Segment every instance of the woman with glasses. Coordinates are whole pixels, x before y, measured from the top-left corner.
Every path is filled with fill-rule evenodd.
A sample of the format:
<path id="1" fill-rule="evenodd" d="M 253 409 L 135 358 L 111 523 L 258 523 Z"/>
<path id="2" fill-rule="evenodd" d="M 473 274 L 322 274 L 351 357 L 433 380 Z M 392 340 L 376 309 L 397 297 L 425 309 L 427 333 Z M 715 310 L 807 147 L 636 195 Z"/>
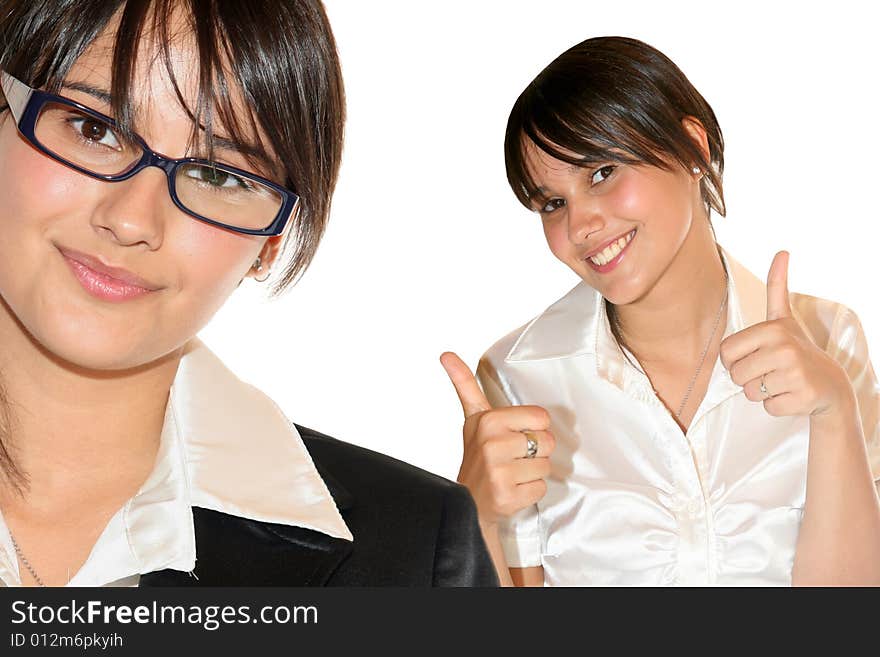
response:
<path id="1" fill-rule="evenodd" d="M 333 38 L 322 7 L 316 0 L 255 0 L 245 3 L 178 2 L 174 0 L 5 0 L 0 11 L 0 236 L 0 582 L 5 585 L 468 585 L 497 583 L 467 489 L 399 462 L 291 424 L 267 396 L 236 378 L 195 336 L 246 276 L 263 282 L 272 271 L 277 293 L 302 273 L 313 255 L 326 222 L 341 155 L 344 107 L 342 83 Z M 255 319 L 253 339 L 294 340 L 295 326 L 264 326 Z"/>
<path id="2" fill-rule="evenodd" d="M 656 49 L 634 39 L 600 36 L 572 47 L 547 66 L 516 100 L 508 121 L 504 150 L 508 178 L 517 200 L 540 217 L 550 251 L 582 280 L 573 290 L 532 321 L 498 341 L 482 358 L 476 378 L 453 353 L 441 357 L 464 407 L 465 454 L 459 479 L 474 493 L 485 537 L 504 582 L 519 585 L 702 585 L 880 584 L 880 388 L 870 362 L 865 337 L 855 313 L 839 303 L 787 291 L 788 253 L 777 253 L 764 283 L 717 244 L 710 219 L 713 210 L 723 215 L 723 138 L 713 110 L 676 65 Z"/>

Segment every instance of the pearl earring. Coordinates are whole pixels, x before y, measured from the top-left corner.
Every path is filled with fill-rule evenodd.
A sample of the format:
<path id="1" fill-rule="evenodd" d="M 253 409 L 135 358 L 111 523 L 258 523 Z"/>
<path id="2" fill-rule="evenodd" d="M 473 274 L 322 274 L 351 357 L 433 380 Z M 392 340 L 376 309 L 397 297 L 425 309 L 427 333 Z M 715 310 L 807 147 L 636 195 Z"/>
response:
<path id="1" fill-rule="evenodd" d="M 696 166 L 694 166 L 692 170 L 693 174 L 695 174 L 696 175 L 701 173 L 701 171 L 700 167 Z"/>
<path id="2" fill-rule="evenodd" d="M 263 266 L 261 257 L 257 256 L 252 266 L 253 269 L 258 273 L 263 271 Z M 268 279 L 269 273 L 268 270 L 263 277 L 253 277 L 259 282 L 263 282 Z"/>

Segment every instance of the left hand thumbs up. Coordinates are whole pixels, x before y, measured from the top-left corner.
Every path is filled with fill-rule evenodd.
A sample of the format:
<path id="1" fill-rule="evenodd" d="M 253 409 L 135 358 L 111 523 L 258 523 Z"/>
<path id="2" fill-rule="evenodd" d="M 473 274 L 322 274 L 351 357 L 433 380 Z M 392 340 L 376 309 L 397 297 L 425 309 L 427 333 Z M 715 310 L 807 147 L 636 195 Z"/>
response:
<path id="1" fill-rule="evenodd" d="M 789 257 L 788 251 L 780 251 L 775 255 L 767 276 L 767 310 L 766 321 L 748 327 L 724 339 L 721 344 L 721 360 L 729 371 L 732 381 L 742 386 L 747 399 L 762 403 L 771 416 L 784 416 L 824 414 L 841 405 L 841 400 L 847 399 L 848 380 L 845 371 L 804 333 L 792 312 L 787 284 Z"/>

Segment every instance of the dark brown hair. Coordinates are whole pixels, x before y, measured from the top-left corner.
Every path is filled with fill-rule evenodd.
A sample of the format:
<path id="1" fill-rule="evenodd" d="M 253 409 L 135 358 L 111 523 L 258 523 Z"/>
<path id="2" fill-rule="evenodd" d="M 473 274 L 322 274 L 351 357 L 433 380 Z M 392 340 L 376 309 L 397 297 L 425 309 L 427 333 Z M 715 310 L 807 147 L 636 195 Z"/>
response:
<path id="1" fill-rule="evenodd" d="M 508 180 L 518 200 L 529 209 L 538 187 L 526 169 L 525 138 L 556 159 L 578 166 L 588 166 L 604 162 L 643 163 L 668 169 L 677 164 L 689 170 L 694 164 L 705 171 L 700 188 L 707 207 L 725 215 L 722 185 L 723 165 L 723 137 L 713 110 L 676 65 L 658 50 L 638 40 L 622 37 L 598 37 L 584 41 L 561 54 L 534 79 L 516 100 L 508 120 L 504 148 Z M 709 162 L 685 130 L 681 122 L 686 116 L 696 119 L 706 130 L 709 147 Z"/>
<path id="2" fill-rule="evenodd" d="M 534 198 L 539 197 L 538 186 L 527 170 L 525 146 L 529 141 L 554 158 L 574 165 L 586 167 L 609 162 L 652 165 L 669 170 L 678 165 L 688 170 L 698 165 L 704 173 L 700 185 L 708 217 L 713 209 L 723 216 L 725 212 L 722 179 L 724 164 L 722 132 L 711 107 L 678 67 L 660 51 L 638 40 L 622 37 L 596 37 L 579 43 L 556 58 L 529 84 L 516 101 L 508 119 L 504 147 L 508 181 L 518 200 L 531 210 Z M 709 149 L 709 161 L 681 123 L 687 116 L 696 119 L 706 131 Z M 619 345 L 625 346 L 619 320 L 612 304 L 605 300 L 612 331 Z"/>
<path id="3" fill-rule="evenodd" d="M 326 225 L 341 158 L 345 114 L 344 91 L 335 42 L 320 0 L 40 0 L 0 0 L 0 68 L 31 86 L 57 92 L 73 64 L 115 17 L 119 20 L 112 54 L 112 110 L 122 129 L 131 131 L 134 111 L 131 93 L 140 40 L 145 33 L 155 38 L 161 52 L 157 53 L 167 70 L 181 104 L 193 119 L 193 144 L 211 155 L 214 126 L 219 123 L 239 146 L 254 146 L 273 155 L 284 180 L 277 181 L 299 193 L 300 208 L 289 229 L 280 272 L 271 290 L 277 295 L 301 275 L 313 258 Z M 173 74 L 169 43 L 176 37 L 172 20 L 176 11 L 183 11 L 198 47 L 198 93 L 195 107 L 187 107 Z M 9 435 L 8 402 L 0 388 L 0 468 L 12 481 L 22 481 L 2 438 Z M 245 102 L 244 112 L 234 110 L 233 96 L 237 93 Z M 267 143 L 260 143 L 259 126 Z"/>
<path id="4" fill-rule="evenodd" d="M 285 178 L 279 182 L 295 190 L 301 198 L 300 209 L 289 231 L 290 256 L 272 291 L 279 294 L 304 271 L 312 259 L 325 228 L 341 159 L 345 110 L 343 85 L 334 39 L 321 3 L 317 0 L 57 0 L 1 0 L 0 5 L 0 68 L 30 85 L 57 93 L 72 65 L 118 13 L 119 20 L 112 57 L 112 109 L 123 130 L 131 129 L 134 110 L 131 91 L 140 40 L 145 31 L 155 37 L 162 50 L 160 54 L 182 105 L 193 119 L 194 143 L 211 154 L 214 125 L 221 124 L 238 145 L 254 145 L 259 125 L 269 142 L 255 145 L 263 151 L 274 153 Z M 172 13 L 182 9 L 189 22 L 199 53 L 199 87 L 196 107 L 187 107 L 173 74 L 169 43 L 174 39 Z M 237 88 L 246 103 L 244 116 L 233 108 L 232 95 Z M 205 128 L 203 137 L 198 124 Z"/>

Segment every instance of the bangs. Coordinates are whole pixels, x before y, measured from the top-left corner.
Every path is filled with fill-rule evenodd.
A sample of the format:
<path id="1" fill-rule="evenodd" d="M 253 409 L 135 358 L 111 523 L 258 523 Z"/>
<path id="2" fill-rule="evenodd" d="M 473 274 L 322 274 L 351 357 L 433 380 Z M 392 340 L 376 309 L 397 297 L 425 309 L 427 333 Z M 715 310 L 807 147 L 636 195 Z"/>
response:
<path id="1" fill-rule="evenodd" d="M 527 161 L 527 150 L 530 144 L 557 160 L 579 167 L 590 168 L 607 163 L 646 164 L 669 169 L 671 164 L 658 145 L 645 138 L 637 125 L 632 125 L 632 117 L 621 111 L 615 111 L 615 105 L 597 97 L 588 103 L 575 102 L 579 99 L 564 93 L 549 97 L 544 89 L 539 90 L 533 82 L 517 100 L 509 118 L 505 139 L 505 159 L 509 183 L 519 202 L 531 210 L 534 199 L 542 199 L 539 184 L 530 173 Z"/>
<path id="2" fill-rule="evenodd" d="M 33 86 L 59 93 L 72 66 L 118 14 L 119 21 L 111 54 L 111 111 L 123 135 L 129 136 L 136 131 L 136 105 L 132 96 L 138 58 L 148 54 L 164 66 L 180 106 L 193 123 L 188 145 L 188 151 L 213 161 L 215 150 L 215 132 L 222 132 L 255 170 L 268 177 L 278 177 L 278 171 L 269 154 L 273 149 L 262 142 L 253 105 L 245 101 L 247 93 L 229 80 L 242 80 L 234 71 L 236 60 L 225 25 L 229 19 L 220 15 L 217 2 L 195 0 L 183 2 L 175 0 L 130 0 L 114 2 L 90 3 L 98 15 L 87 23 L 71 19 L 70 12 L 84 10 L 73 2 L 66 2 L 53 23 L 44 23 L 45 39 L 32 39 L 25 50 L 33 50 L 33 43 L 43 44 L 30 66 L 19 58 L 2 65 L 13 75 Z M 198 85 L 193 107 L 186 101 L 173 69 L 172 43 L 182 39 L 193 39 L 198 52 Z M 176 33 L 173 20 L 182 11 L 185 26 Z M 146 37 L 158 51 L 154 53 L 141 52 Z M 233 96 L 239 93 L 239 106 L 235 108 Z"/>
<path id="3" fill-rule="evenodd" d="M 671 170 L 679 166 L 688 171 L 697 166 L 705 173 L 700 182 L 702 196 L 708 211 L 713 209 L 723 216 L 725 212 L 721 179 L 724 163 L 722 134 L 713 110 L 677 66 L 659 51 L 636 39 L 610 36 L 589 39 L 570 48 L 555 59 L 529 84 L 516 101 L 509 117 L 505 139 L 505 158 L 509 183 L 518 200 L 528 208 L 538 192 L 539 185 L 528 171 L 527 156 L 531 144 L 552 157 L 572 165 L 586 167 L 609 163 L 641 164 Z M 694 120 L 705 130 L 708 153 L 693 139 L 684 125 L 685 119 Z"/>
<path id="4" fill-rule="evenodd" d="M 246 91 L 230 80 L 243 80 L 235 71 L 236 58 L 225 26 L 229 18 L 219 15 L 218 3 L 201 1 L 183 3 L 173 0 L 142 0 L 126 3 L 121 13 L 112 56 L 112 109 L 123 132 L 134 132 L 135 108 L 131 98 L 138 57 L 142 55 L 141 46 L 145 36 L 159 46 L 155 56 L 160 59 L 181 107 L 193 122 L 188 148 L 190 152 L 213 161 L 215 156 L 217 125 L 255 171 L 283 185 L 288 181 L 279 178 L 278 166 L 269 155 L 273 149 L 262 142 L 253 103 L 246 102 Z M 198 84 L 194 108 L 187 103 L 173 69 L 172 45 L 177 39 L 194 39 L 198 53 Z M 180 11 L 184 6 L 186 26 L 174 34 L 173 29 L 174 12 Z M 239 94 L 237 107 L 234 101 L 234 94 Z"/>
<path id="5" fill-rule="evenodd" d="M 31 0 L 5 0 L 0 17 L 0 68 L 31 86 L 58 94 L 73 65 L 108 27 L 116 27 L 109 58 L 112 112 L 122 132 L 133 133 L 139 98 L 134 97 L 139 57 L 151 57 L 150 64 L 164 67 L 181 107 L 193 123 L 187 150 L 212 160 L 223 149 L 236 150 L 255 171 L 294 191 L 300 198 L 296 213 L 291 217 L 279 260 L 288 262 L 272 286 L 276 295 L 293 283 L 312 261 L 327 222 L 342 155 L 345 115 L 345 98 L 335 41 L 324 8 L 318 0 L 60 0 L 38 3 Z M 184 93 L 174 76 L 174 42 L 192 38 L 196 51 L 197 89 Z"/>

